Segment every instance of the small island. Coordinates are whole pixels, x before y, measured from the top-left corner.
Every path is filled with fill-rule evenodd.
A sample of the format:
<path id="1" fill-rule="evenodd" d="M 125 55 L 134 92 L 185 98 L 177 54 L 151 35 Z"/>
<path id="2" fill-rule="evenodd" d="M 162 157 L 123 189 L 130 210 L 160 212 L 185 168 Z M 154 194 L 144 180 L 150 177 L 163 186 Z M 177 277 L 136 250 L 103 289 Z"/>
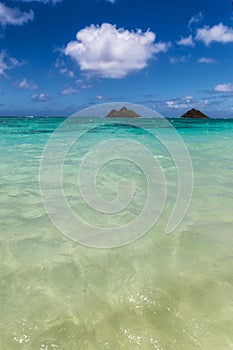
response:
<path id="1" fill-rule="evenodd" d="M 197 119 L 204 118 L 209 118 L 209 117 L 200 111 L 195 109 L 196 108 L 194 108 L 190 110 L 181 116 L 180 118 L 199 118 Z"/>
<path id="2" fill-rule="evenodd" d="M 124 107 L 119 110 L 119 111 L 114 109 L 105 117 L 118 118 L 140 118 L 141 116 L 137 114 L 137 113 L 132 110 L 129 110 L 125 107 Z"/>

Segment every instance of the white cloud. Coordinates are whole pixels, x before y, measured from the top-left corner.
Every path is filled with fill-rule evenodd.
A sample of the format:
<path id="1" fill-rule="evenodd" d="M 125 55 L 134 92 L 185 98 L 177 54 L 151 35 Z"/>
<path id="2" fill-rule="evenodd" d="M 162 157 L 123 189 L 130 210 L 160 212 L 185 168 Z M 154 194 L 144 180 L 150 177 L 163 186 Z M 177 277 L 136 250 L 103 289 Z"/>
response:
<path id="1" fill-rule="evenodd" d="M 190 58 L 190 55 L 186 56 L 177 56 L 177 57 L 175 56 L 169 57 L 169 61 L 171 64 L 175 64 L 180 63 L 188 62 Z"/>
<path id="2" fill-rule="evenodd" d="M 63 68 L 61 68 L 60 71 L 61 74 L 64 74 L 68 77 L 73 78 L 74 76 L 74 72 L 70 70 L 69 70 L 65 67 Z"/>
<path id="3" fill-rule="evenodd" d="M 100 100 L 104 100 L 106 98 L 104 96 L 100 95 L 96 95 L 96 99 Z"/>
<path id="4" fill-rule="evenodd" d="M 106 0 L 106 1 L 111 3 L 113 4 L 117 1 L 115 0 Z"/>
<path id="5" fill-rule="evenodd" d="M 184 96 L 182 99 L 188 103 L 192 102 L 193 98 L 193 96 Z"/>
<path id="6" fill-rule="evenodd" d="M 60 93 L 63 95 L 72 95 L 78 92 L 78 90 L 71 87 L 69 87 L 65 89 Z"/>
<path id="7" fill-rule="evenodd" d="M 202 41 L 207 45 L 208 45 L 213 42 L 226 43 L 233 42 L 233 28 L 226 26 L 221 23 L 217 25 L 215 25 L 212 27 L 206 26 L 197 30 L 196 36 L 196 40 Z"/>
<path id="8" fill-rule="evenodd" d="M 169 42 L 157 42 L 159 43 L 155 43 L 154 46 L 154 54 L 165 53 L 168 51 L 171 46 L 171 43 Z"/>
<path id="9" fill-rule="evenodd" d="M 16 88 L 28 90 L 34 90 L 38 89 L 38 85 L 33 82 L 28 82 L 26 78 L 25 78 L 23 79 L 22 80 L 22 81 L 16 83 L 15 86 Z"/>
<path id="10" fill-rule="evenodd" d="M 44 93 L 39 93 L 41 94 L 35 94 L 31 95 L 31 101 L 36 102 L 44 102 L 50 100 L 50 96 L 48 94 Z"/>
<path id="11" fill-rule="evenodd" d="M 90 89 L 93 87 L 90 83 L 87 83 L 80 79 L 77 79 L 76 82 L 79 88 L 79 90 Z"/>
<path id="12" fill-rule="evenodd" d="M 169 108 L 178 109 L 185 108 L 189 108 L 194 101 L 193 100 L 193 96 L 185 96 L 178 98 L 169 100 L 165 102 L 167 107 Z"/>
<path id="13" fill-rule="evenodd" d="M 231 83 L 226 83 L 222 84 L 219 84 L 214 87 L 214 91 L 219 92 L 226 92 L 230 93 L 228 92 L 232 93 L 233 91 L 233 84 Z"/>
<path id="14" fill-rule="evenodd" d="M 184 103 L 180 104 L 175 102 L 176 101 L 166 101 L 166 104 L 168 108 L 172 108 L 176 109 L 181 108 L 188 108 L 188 104 Z"/>
<path id="15" fill-rule="evenodd" d="M 13 69 L 17 67 L 19 67 L 23 65 L 25 63 L 22 61 L 20 61 L 15 58 L 9 56 L 6 52 L 7 51 L 2 50 L 0 53 L 0 76 L 2 75 L 7 76 L 5 72 L 8 70 Z"/>
<path id="16" fill-rule="evenodd" d="M 34 14 L 32 10 L 31 10 L 28 12 L 23 12 L 18 8 L 12 8 L 8 7 L 4 4 L 1 1 L 0 3 L 0 23 L 2 26 L 9 25 L 22 25 L 27 22 L 33 20 L 34 16 Z"/>
<path id="17" fill-rule="evenodd" d="M 200 57 L 202 58 L 198 59 L 198 63 L 213 64 L 217 62 L 215 59 L 206 57 Z"/>
<path id="18" fill-rule="evenodd" d="M 202 21 L 204 16 L 203 16 L 202 12 L 198 12 L 200 13 L 193 15 L 195 16 L 192 16 L 188 23 L 188 26 L 191 27 L 195 24 L 196 24 Z"/>
<path id="19" fill-rule="evenodd" d="M 195 43 L 194 43 L 192 35 L 187 36 L 189 37 L 183 37 L 178 41 L 177 42 L 178 45 L 187 46 L 194 47 L 195 45 Z"/>
<path id="20" fill-rule="evenodd" d="M 74 76 L 74 72 L 66 67 L 66 63 L 62 60 L 59 58 L 58 58 L 55 63 L 54 65 L 57 69 L 58 68 L 60 73 L 65 75 L 70 78 L 73 78 Z"/>
<path id="21" fill-rule="evenodd" d="M 170 46 L 170 43 L 154 43 L 156 35 L 150 31 L 142 32 L 141 30 L 133 31 L 124 30 L 108 23 L 105 23 L 100 26 L 92 25 L 81 30 L 76 35 L 77 40 L 69 42 L 64 51 L 64 53 L 73 59 L 79 64 L 81 71 L 85 71 L 105 78 L 122 78 L 135 71 L 138 71 L 144 68 L 148 65 L 148 61 L 156 54 L 160 52 L 166 52 Z"/>

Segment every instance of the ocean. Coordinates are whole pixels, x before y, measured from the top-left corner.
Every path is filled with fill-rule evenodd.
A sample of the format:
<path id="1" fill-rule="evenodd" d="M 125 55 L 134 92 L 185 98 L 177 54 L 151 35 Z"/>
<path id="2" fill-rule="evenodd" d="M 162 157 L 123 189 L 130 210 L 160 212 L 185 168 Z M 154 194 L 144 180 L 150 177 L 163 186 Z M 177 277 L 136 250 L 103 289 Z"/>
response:
<path id="1" fill-rule="evenodd" d="M 233 120 L 223 119 L 191 120 L 172 119 L 167 122 L 157 119 L 140 119 L 136 121 L 117 119 L 111 122 L 107 119 L 77 118 L 71 119 L 68 127 L 60 128 L 66 118 L 18 118 L 2 117 L 0 121 L 0 191 L 1 195 L 0 218 L 0 350 L 28 349 L 33 350 L 122 350 L 140 349 L 173 350 L 233 350 L 233 214 Z M 62 189 L 71 212 L 82 218 L 71 225 L 56 188 L 60 175 L 57 171 L 57 160 L 62 170 Z M 155 183 L 156 191 L 151 187 L 152 199 L 156 196 L 155 204 L 149 205 L 150 213 L 140 216 L 148 197 L 148 179 Z M 172 233 L 166 229 L 176 203 L 180 180 L 182 192 L 180 208 L 175 214 Z M 55 130 L 58 130 L 59 147 L 55 141 L 52 156 L 44 150 Z M 162 139 L 166 139 L 171 150 L 176 149 L 176 154 L 171 155 L 166 147 L 154 136 L 159 134 Z M 79 166 L 83 166 L 81 189 L 77 180 Z M 103 151 L 107 152 L 107 162 L 98 167 Z M 78 142 L 67 143 L 76 133 L 80 135 Z M 120 227 L 120 233 L 112 240 L 114 229 Z M 46 171 L 51 164 L 52 170 L 46 183 Z M 96 180 L 96 189 L 89 179 L 90 173 Z M 104 147 L 91 153 L 96 143 Z M 85 155 L 91 156 L 91 162 L 85 162 Z M 138 157 L 134 165 L 132 158 L 136 152 Z M 188 162 L 181 163 L 184 152 Z M 129 182 L 133 187 L 133 192 L 128 192 Z M 119 188 L 115 185 L 120 180 L 124 181 Z M 95 189 L 101 195 L 97 198 L 94 193 Z M 84 232 L 83 222 L 89 223 Z M 154 159 L 157 165 L 154 178 Z M 151 224 L 152 215 L 158 215 Z M 147 149 L 151 158 L 145 157 Z M 192 175 L 189 160 L 188 154 L 192 164 Z M 69 234 L 69 229 L 74 229 L 74 233 Z M 91 167 L 98 168 L 96 174 Z M 130 229 L 132 221 L 137 223 Z M 90 235 L 87 227 L 92 227 Z M 97 204 L 102 206 L 99 212 Z"/>

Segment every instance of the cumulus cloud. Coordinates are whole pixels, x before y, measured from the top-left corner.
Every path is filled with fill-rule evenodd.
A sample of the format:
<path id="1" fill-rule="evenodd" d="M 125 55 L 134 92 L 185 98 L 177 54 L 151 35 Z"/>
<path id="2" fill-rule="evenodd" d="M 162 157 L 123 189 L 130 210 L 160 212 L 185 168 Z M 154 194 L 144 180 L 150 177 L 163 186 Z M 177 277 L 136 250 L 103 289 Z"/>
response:
<path id="1" fill-rule="evenodd" d="M 81 30 L 76 35 L 76 41 L 69 42 L 64 51 L 65 55 L 69 56 L 79 64 L 81 71 L 85 71 L 105 78 L 122 78 L 133 72 L 138 71 L 144 68 L 148 65 L 148 61 L 156 54 L 160 52 L 166 52 L 170 46 L 170 43 L 154 43 L 156 35 L 150 31 L 142 32 L 141 30 L 133 31 L 129 31 L 122 28 L 118 28 L 114 25 L 107 23 L 105 23 L 100 26 L 92 25 Z"/>
<path id="2" fill-rule="evenodd" d="M 233 42 L 233 28 L 223 25 L 223 23 L 219 23 L 218 25 L 214 25 L 213 27 L 206 26 L 197 30 L 196 36 L 196 40 L 203 41 L 207 47 L 210 43 L 214 42 L 225 43 Z"/>
<path id="3" fill-rule="evenodd" d="M 213 64 L 217 62 L 214 58 L 202 57 L 199 59 L 198 58 L 198 63 Z"/>
<path id="4" fill-rule="evenodd" d="M 34 16 L 34 14 L 32 10 L 31 10 L 28 12 L 23 12 L 18 8 L 12 8 L 8 7 L 4 4 L 1 1 L 0 3 L 0 23 L 2 26 L 11 25 L 22 25 L 27 22 L 33 20 Z"/>
<path id="5" fill-rule="evenodd" d="M 183 46 L 187 46 L 194 47 L 195 45 L 195 43 L 194 43 L 192 35 L 187 36 L 189 37 L 182 37 L 178 42 L 177 40 L 177 44 Z"/>
<path id="6" fill-rule="evenodd" d="M 31 95 L 31 101 L 36 102 L 44 102 L 50 100 L 50 96 L 48 94 L 44 93 L 39 93 L 41 94 L 35 94 Z"/>
<path id="7" fill-rule="evenodd" d="M 0 75 L 7 76 L 6 73 L 7 70 L 14 69 L 14 68 L 22 66 L 24 63 L 23 61 L 19 61 L 18 59 L 9 56 L 6 51 L 2 50 L 0 53 Z"/>
<path id="8" fill-rule="evenodd" d="M 214 87 L 214 91 L 218 92 L 222 92 L 231 93 L 233 92 L 233 84 L 231 83 L 226 83 L 222 84 L 219 84 Z"/>
<path id="9" fill-rule="evenodd" d="M 26 78 L 23 79 L 15 84 L 15 87 L 19 89 L 31 90 L 35 90 L 38 89 L 38 85 L 33 82 L 28 82 Z"/>

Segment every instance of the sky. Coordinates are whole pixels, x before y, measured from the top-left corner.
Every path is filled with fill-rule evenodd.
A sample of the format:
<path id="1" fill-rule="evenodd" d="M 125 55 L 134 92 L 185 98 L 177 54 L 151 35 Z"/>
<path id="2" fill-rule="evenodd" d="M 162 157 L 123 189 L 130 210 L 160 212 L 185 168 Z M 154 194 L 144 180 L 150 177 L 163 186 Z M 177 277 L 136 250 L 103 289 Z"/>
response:
<path id="1" fill-rule="evenodd" d="M 231 1 L 189 0 L 165 1 L 141 0 L 0 0 L 0 115 L 25 116 L 29 115 L 42 116 L 68 116 L 82 109 L 96 104 L 121 101 L 140 104 L 156 110 L 166 117 L 178 117 L 192 107 L 199 109 L 212 117 L 233 118 L 233 17 Z"/>

